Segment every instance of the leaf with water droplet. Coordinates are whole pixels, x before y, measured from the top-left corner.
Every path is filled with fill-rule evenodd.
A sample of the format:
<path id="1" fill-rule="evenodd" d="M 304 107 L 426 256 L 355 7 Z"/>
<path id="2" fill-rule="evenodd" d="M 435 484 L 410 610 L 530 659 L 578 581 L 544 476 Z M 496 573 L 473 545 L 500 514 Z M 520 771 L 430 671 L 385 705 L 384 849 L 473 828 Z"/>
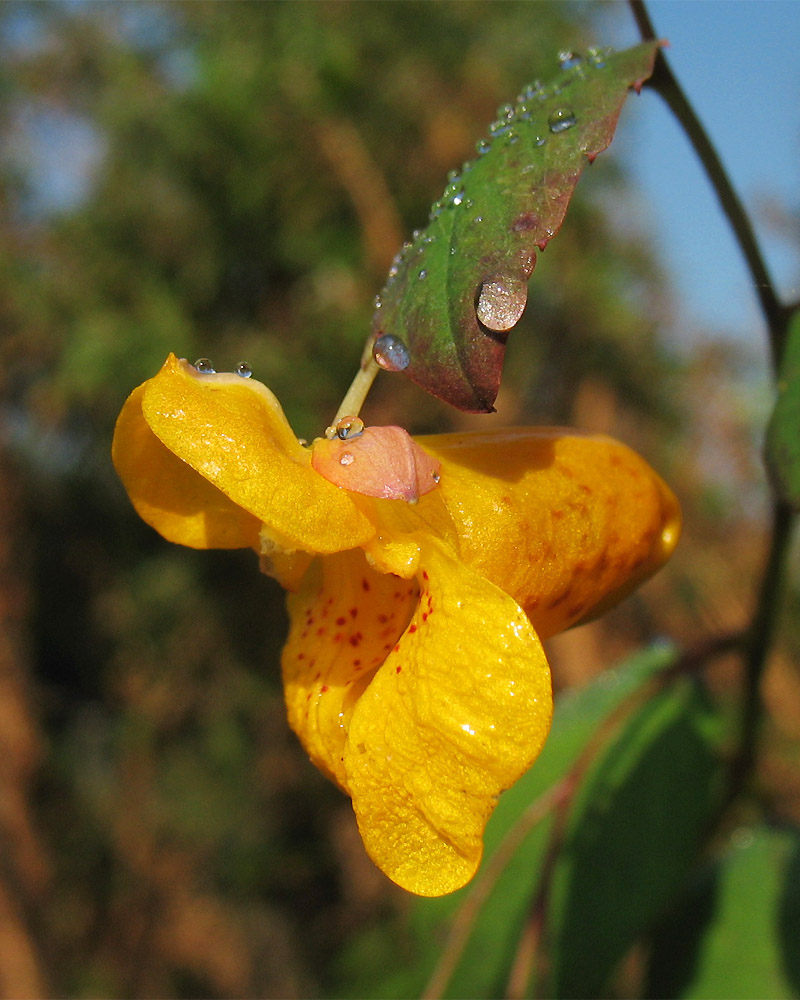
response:
<path id="1" fill-rule="evenodd" d="M 800 312 L 796 312 L 789 327 L 784 355 L 779 374 L 777 401 L 767 430 L 766 443 L 766 460 L 775 489 L 780 499 L 788 503 L 794 508 L 800 511 Z"/>
<path id="2" fill-rule="evenodd" d="M 403 365 L 384 365 L 404 372 L 424 389 L 465 411 L 491 412 L 498 391 L 507 335 L 524 310 L 528 280 L 535 266 L 536 249 L 543 250 L 561 226 L 572 192 L 585 165 L 610 144 L 629 87 L 637 88 L 650 76 L 659 42 L 650 42 L 602 59 L 562 53 L 562 72 L 553 82 L 525 87 L 514 105 L 502 105 L 485 138 L 476 145 L 476 159 L 449 177 L 445 192 L 432 208 L 428 225 L 396 257 L 373 320 L 373 337 L 393 337 L 404 346 Z"/>

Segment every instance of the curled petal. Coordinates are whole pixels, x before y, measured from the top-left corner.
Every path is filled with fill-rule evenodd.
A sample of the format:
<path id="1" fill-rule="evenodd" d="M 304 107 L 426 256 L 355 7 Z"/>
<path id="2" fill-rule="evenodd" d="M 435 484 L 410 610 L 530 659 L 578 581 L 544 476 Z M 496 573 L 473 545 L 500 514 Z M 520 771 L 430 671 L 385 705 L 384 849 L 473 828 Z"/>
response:
<path id="1" fill-rule="evenodd" d="M 443 435 L 420 439 L 427 449 L 443 462 L 439 492 L 456 525 L 462 559 L 512 596 L 524 608 L 541 637 L 551 635 L 612 606 L 665 563 L 677 543 L 680 530 L 680 510 L 674 495 L 649 465 L 632 450 L 610 438 L 552 429 L 518 428 L 498 432 Z"/>
<path id="2" fill-rule="evenodd" d="M 371 497 L 395 500 L 401 499 L 414 504 L 422 496 L 434 490 L 439 481 L 439 462 L 425 452 L 404 429 L 396 426 L 373 426 L 365 429 L 357 436 L 343 440 L 337 437 L 331 440 L 324 438 L 316 439 L 312 447 L 312 466 L 328 481 L 347 490 Z"/>
<path id="3" fill-rule="evenodd" d="M 254 379 L 244 379 L 232 374 L 200 374 L 193 366 L 171 355 L 159 373 L 142 386 L 141 409 L 145 421 L 166 449 L 206 479 L 234 503 L 266 525 L 272 540 L 284 549 L 328 553 L 364 544 L 374 533 L 374 526 L 347 494 L 337 489 L 312 470 L 309 451 L 299 444 L 272 392 Z"/>
<path id="4" fill-rule="evenodd" d="M 144 387 L 140 385 L 128 398 L 117 420 L 112 448 L 112 460 L 138 514 L 169 541 L 195 548 L 225 548 L 258 547 L 260 520 L 230 500 L 227 496 L 171 452 L 153 433 L 142 414 L 142 399 Z"/>
<path id="5" fill-rule="evenodd" d="M 364 844 L 373 861 L 391 878 L 409 891 L 426 896 L 442 895 L 461 887 L 472 877 L 481 859 L 483 830 L 500 794 L 528 768 L 539 753 L 550 727 L 552 709 L 550 673 L 539 639 L 521 608 L 506 594 L 449 555 L 437 542 L 423 544 L 418 580 L 421 594 L 408 626 L 352 709 L 344 752 L 344 771 Z"/>

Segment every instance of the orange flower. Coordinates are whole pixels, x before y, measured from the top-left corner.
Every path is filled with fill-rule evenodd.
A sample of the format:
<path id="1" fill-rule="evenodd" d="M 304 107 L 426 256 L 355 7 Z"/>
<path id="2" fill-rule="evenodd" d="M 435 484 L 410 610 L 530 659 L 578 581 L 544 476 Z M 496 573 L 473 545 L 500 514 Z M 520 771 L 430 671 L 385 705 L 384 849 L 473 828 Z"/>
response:
<path id="1" fill-rule="evenodd" d="M 435 896 L 455 890 L 471 879 L 481 860 L 483 831 L 499 794 L 531 766 L 547 737 L 552 711 L 550 672 L 540 640 L 608 608 L 658 568 L 677 543 L 680 519 L 677 501 L 659 477 L 632 450 L 610 439 L 544 428 L 443 435 L 404 441 L 398 428 L 369 437 L 362 450 L 320 439 L 309 449 L 296 439 L 276 399 L 263 384 L 231 374 L 205 374 L 171 355 L 159 373 L 132 393 L 119 416 L 113 446 L 114 462 L 138 513 L 168 540 L 198 548 L 252 547 L 261 556 L 262 566 L 287 588 L 291 627 L 282 662 L 289 721 L 316 765 L 350 794 L 365 847 L 377 865 L 398 884 L 417 894 Z M 343 488 L 336 463 L 362 468 Z M 414 503 L 382 496 L 420 496 Z M 402 485 L 383 492 L 383 483 L 396 480 Z M 403 456 L 393 470 L 392 450 Z"/>

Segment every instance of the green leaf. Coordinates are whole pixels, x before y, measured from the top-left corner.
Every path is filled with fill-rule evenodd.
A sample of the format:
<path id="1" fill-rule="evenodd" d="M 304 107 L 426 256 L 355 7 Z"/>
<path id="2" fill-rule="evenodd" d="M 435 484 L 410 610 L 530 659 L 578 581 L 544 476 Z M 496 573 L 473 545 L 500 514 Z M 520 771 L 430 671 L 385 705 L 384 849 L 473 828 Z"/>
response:
<path id="1" fill-rule="evenodd" d="M 693 680 L 685 679 L 670 686 L 637 712 L 586 783 L 559 856 L 546 921 L 551 977 L 546 994 L 555 997 L 588 997 L 601 995 L 619 961 L 677 895 L 696 858 L 712 812 L 718 803 L 721 772 L 709 733 L 711 717 L 703 691 Z"/>
<path id="2" fill-rule="evenodd" d="M 583 167 L 610 144 L 629 87 L 639 87 L 651 74 L 658 43 L 650 42 L 608 57 L 598 54 L 562 61 L 562 74 L 547 86 L 536 83 L 521 93 L 515 105 L 507 105 L 490 128 L 490 138 L 478 144 L 478 157 L 451 176 L 443 196 L 432 207 L 429 225 L 399 252 L 378 302 L 373 321 L 373 336 L 393 338 L 377 343 L 376 358 L 388 368 L 402 370 L 422 388 L 461 409 L 474 412 L 491 412 L 498 391 L 507 335 L 526 307 L 527 282 L 535 266 L 537 247 L 541 252 L 560 229 L 568 204 Z"/>
<path id="3" fill-rule="evenodd" d="M 780 371 L 776 405 L 768 427 L 766 441 L 766 460 L 778 496 L 800 511 L 800 311 L 797 311 L 789 327 L 785 352 Z"/>
<path id="4" fill-rule="evenodd" d="M 648 996 L 658 997 L 727 998 L 784 998 L 800 996 L 800 832 L 793 830 L 776 831 L 761 828 L 736 831 L 733 846 L 713 865 L 707 868 L 659 927 L 654 939 L 649 971 Z"/>
<path id="5" fill-rule="evenodd" d="M 453 919 L 479 901 L 476 917 L 442 987 L 441 996 L 487 998 L 505 995 L 505 985 L 539 879 L 553 821 L 551 816 L 535 825 L 526 824 L 526 812 L 542 795 L 563 779 L 604 720 L 635 691 L 674 661 L 675 651 L 661 647 L 643 651 L 579 691 L 562 696 L 557 703 L 553 728 L 543 751 L 533 768 L 502 796 L 487 829 L 485 858 L 474 882 L 458 892 L 438 899 L 415 899 L 408 920 L 384 934 L 376 932 L 355 943 L 342 957 L 338 995 L 368 995 L 376 998 L 418 996 L 450 946 L 448 936 Z M 499 849 L 506 854 L 499 876 L 490 870 Z M 370 962 L 378 954 L 381 962 Z"/>

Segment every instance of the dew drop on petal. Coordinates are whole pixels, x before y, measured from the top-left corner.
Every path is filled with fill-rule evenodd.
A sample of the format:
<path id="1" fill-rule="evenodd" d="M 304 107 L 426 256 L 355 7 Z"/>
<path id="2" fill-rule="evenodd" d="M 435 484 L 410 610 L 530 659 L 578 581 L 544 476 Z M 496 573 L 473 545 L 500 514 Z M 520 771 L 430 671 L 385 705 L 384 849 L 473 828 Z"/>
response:
<path id="1" fill-rule="evenodd" d="M 250 378 L 252 375 L 252 369 L 250 365 L 246 362 L 240 362 L 236 368 L 236 374 L 243 378 Z"/>
<path id="2" fill-rule="evenodd" d="M 357 416 L 345 416 L 338 421 L 335 427 L 336 436 L 342 440 L 349 440 L 362 434 L 365 426 L 363 420 Z"/>
<path id="3" fill-rule="evenodd" d="M 348 452 L 344 452 L 340 457 L 339 461 L 342 466 L 347 466 L 352 465 L 355 459 L 353 454 Z"/>
<path id="4" fill-rule="evenodd" d="M 564 108 L 560 108 L 551 114 L 548 119 L 548 127 L 552 133 L 557 134 L 566 131 L 574 126 L 577 121 L 576 115 L 571 110 Z"/>
<path id="5" fill-rule="evenodd" d="M 527 301 L 527 283 L 522 279 L 498 275 L 490 278 L 482 283 L 476 307 L 477 318 L 488 329 L 499 332 L 507 331 L 514 327 L 522 315 Z"/>
<path id="6" fill-rule="evenodd" d="M 410 365 L 410 357 L 407 346 L 400 338 L 390 334 L 384 334 L 376 338 L 373 348 L 373 356 L 378 365 L 386 370 L 393 371 L 402 371 Z"/>
<path id="7" fill-rule="evenodd" d="M 195 369 L 202 374 L 215 374 L 216 370 L 211 361 L 207 358 L 201 358 L 194 362 Z"/>

